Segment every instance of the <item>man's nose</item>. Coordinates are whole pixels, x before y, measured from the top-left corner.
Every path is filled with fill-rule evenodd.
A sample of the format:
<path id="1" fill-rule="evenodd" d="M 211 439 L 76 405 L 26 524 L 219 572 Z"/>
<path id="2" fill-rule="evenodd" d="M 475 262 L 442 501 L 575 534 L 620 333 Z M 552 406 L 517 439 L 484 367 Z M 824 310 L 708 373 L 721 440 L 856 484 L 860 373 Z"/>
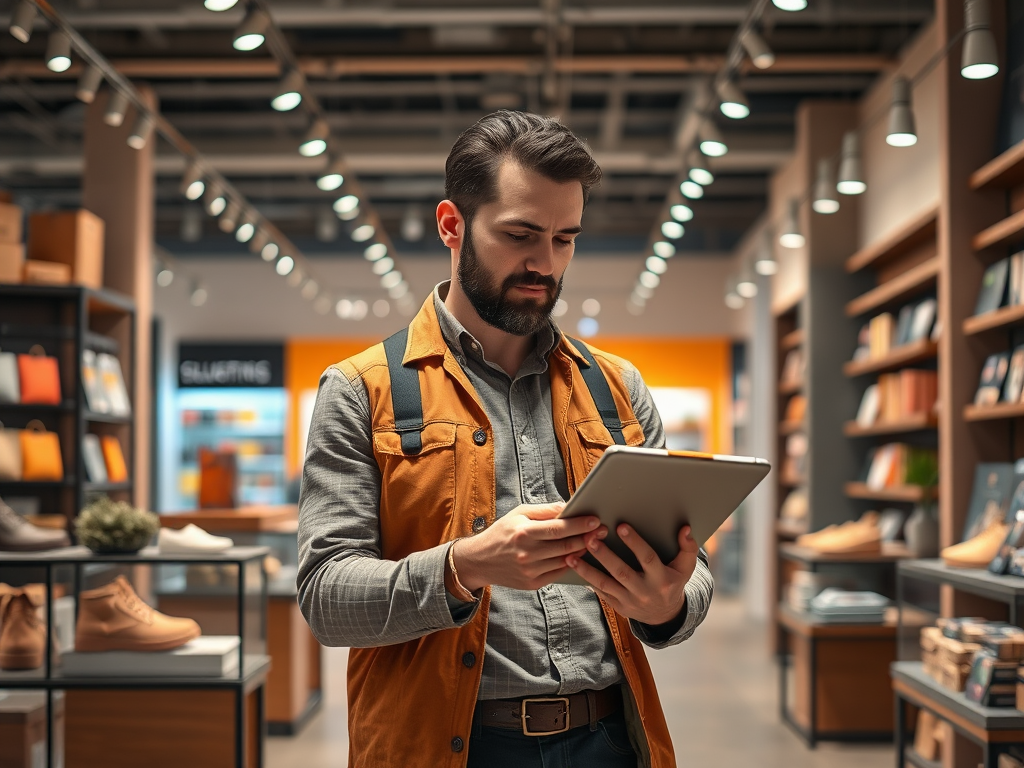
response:
<path id="1" fill-rule="evenodd" d="M 537 248 L 531 251 L 530 256 L 526 264 L 528 270 L 547 276 L 549 276 L 553 274 L 555 256 L 553 243 L 546 241 L 538 245 Z"/>

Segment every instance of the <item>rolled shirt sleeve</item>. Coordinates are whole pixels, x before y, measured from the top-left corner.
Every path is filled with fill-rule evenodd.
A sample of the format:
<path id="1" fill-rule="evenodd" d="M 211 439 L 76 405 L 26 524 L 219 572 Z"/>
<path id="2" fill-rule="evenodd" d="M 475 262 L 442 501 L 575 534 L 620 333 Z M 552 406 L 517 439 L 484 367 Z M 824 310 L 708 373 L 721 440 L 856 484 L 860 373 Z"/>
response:
<path id="1" fill-rule="evenodd" d="M 381 474 L 373 453 L 369 400 L 362 380 L 351 381 L 341 372 L 331 367 L 322 375 L 308 438 L 299 503 L 299 569 L 297 579 L 300 608 L 318 642 L 328 646 L 374 647 L 409 641 L 433 632 L 467 624 L 475 614 L 475 604 L 451 603 L 443 582 L 449 542 L 395 561 L 381 559 L 379 513 Z"/>

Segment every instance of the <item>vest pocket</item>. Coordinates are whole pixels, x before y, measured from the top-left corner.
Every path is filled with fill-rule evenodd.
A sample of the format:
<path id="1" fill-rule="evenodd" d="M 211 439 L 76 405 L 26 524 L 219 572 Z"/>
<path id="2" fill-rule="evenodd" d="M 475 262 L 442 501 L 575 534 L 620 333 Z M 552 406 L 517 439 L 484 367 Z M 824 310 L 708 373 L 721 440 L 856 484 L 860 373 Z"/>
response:
<path id="1" fill-rule="evenodd" d="M 419 454 L 412 455 L 408 458 L 414 458 L 437 449 L 453 446 L 456 438 L 456 424 L 448 422 L 433 422 L 424 425 L 421 435 L 421 442 L 422 446 Z M 374 432 L 373 437 L 375 453 L 404 456 L 401 444 L 401 438 L 399 432 L 392 430 L 381 430 Z"/>
<path id="2" fill-rule="evenodd" d="M 575 426 L 578 435 L 582 454 L 586 463 L 586 469 L 588 473 L 607 448 L 615 444 L 603 422 L 599 420 L 577 422 Z M 635 421 L 623 425 L 623 436 L 627 446 L 638 446 L 643 444 L 645 437 L 639 423 Z"/>

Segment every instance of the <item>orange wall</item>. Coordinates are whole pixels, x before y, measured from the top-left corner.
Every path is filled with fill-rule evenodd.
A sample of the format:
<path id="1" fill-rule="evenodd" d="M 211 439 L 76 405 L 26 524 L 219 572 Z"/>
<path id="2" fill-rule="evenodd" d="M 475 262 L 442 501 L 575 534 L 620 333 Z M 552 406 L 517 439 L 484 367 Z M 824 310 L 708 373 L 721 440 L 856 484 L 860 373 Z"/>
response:
<path id="1" fill-rule="evenodd" d="M 731 393 L 731 340 L 726 338 L 704 338 L 599 337 L 592 340 L 593 345 L 629 360 L 638 368 L 648 385 L 654 387 L 686 387 L 703 388 L 710 391 L 712 408 L 710 430 L 712 452 L 727 453 L 732 450 Z M 286 437 L 286 454 L 291 473 L 297 471 L 300 463 L 298 448 L 299 392 L 316 388 L 321 374 L 327 367 L 363 350 L 380 340 L 373 339 L 305 340 L 295 339 L 285 343 L 286 386 L 290 396 L 290 422 Z"/>

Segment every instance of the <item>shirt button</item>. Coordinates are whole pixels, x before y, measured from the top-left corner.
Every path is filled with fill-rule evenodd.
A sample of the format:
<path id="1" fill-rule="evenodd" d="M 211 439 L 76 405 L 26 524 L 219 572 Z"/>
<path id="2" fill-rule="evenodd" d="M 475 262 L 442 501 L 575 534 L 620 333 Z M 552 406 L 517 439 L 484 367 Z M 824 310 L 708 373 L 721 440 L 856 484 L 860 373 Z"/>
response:
<path id="1" fill-rule="evenodd" d="M 524 432 L 521 436 L 521 442 L 525 444 L 529 442 L 529 436 L 525 433 Z"/>
<path id="2" fill-rule="evenodd" d="M 459 737 L 454 737 L 451 741 L 451 747 L 452 751 L 457 753 L 462 751 L 464 744 L 463 740 Z"/>
<path id="3" fill-rule="evenodd" d="M 477 343 L 475 342 L 471 342 L 470 346 L 474 351 L 478 351 L 479 347 Z"/>
<path id="4" fill-rule="evenodd" d="M 487 526 L 487 522 L 485 518 L 481 516 L 479 516 L 473 519 L 472 525 L 472 529 L 474 533 L 479 533 L 483 531 Z"/>
<path id="5" fill-rule="evenodd" d="M 471 652 L 466 652 L 462 657 L 462 662 L 466 668 L 471 668 L 474 666 L 476 659 L 475 654 Z"/>
<path id="6" fill-rule="evenodd" d="M 473 434 L 473 440 L 476 445 L 481 446 L 485 445 L 487 440 L 487 436 L 486 432 L 482 429 L 477 429 Z"/>

